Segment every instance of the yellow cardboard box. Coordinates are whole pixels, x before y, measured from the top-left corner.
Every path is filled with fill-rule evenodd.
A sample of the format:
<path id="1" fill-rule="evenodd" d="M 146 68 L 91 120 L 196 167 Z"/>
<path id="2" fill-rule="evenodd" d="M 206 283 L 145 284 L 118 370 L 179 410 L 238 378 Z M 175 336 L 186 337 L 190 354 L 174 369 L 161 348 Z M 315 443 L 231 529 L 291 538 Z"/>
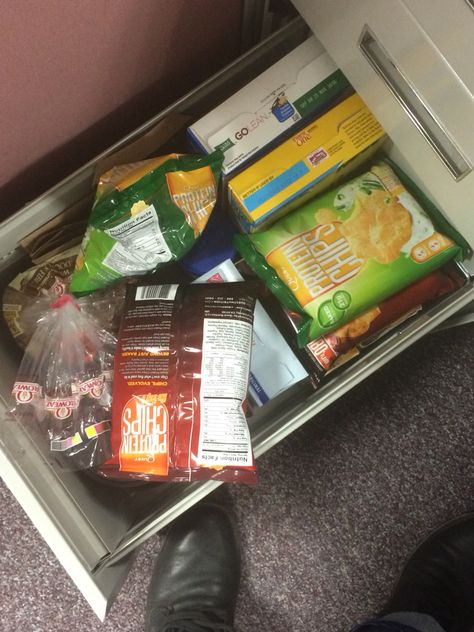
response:
<path id="1" fill-rule="evenodd" d="M 384 131 L 358 94 L 354 94 L 317 119 L 229 181 L 228 188 L 229 201 L 244 232 L 255 232 L 264 228 L 292 209 L 352 171 L 377 150 L 385 135 Z"/>

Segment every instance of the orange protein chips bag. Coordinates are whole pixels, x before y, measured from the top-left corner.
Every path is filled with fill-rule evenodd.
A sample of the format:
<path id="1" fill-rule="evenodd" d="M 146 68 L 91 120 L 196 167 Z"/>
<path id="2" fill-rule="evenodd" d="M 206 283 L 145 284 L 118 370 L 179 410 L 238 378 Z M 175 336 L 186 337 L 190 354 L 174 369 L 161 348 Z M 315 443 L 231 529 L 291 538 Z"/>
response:
<path id="1" fill-rule="evenodd" d="M 154 286 L 160 289 L 155 292 L 129 285 L 126 293 L 125 306 L 115 356 L 111 438 L 112 458 L 100 468 L 99 473 L 107 477 L 118 478 L 135 478 L 166 477 L 168 470 L 169 434 L 169 416 L 167 404 L 170 335 L 174 293 L 177 286 L 171 285 Z"/>

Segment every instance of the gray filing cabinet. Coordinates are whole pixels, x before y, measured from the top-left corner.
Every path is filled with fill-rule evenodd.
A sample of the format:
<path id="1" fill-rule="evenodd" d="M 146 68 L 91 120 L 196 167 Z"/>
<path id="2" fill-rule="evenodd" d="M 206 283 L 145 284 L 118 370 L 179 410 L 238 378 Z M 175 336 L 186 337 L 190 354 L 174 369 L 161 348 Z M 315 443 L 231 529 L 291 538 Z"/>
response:
<path id="1" fill-rule="evenodd" d="M 471 165 L 474 158 L 473 131 L 465 123 L 474 112 L 472 71 L 457 42 L 453 44 L 431 16 L 424 26 L 419 22 L 428 0 L 361 0 L 356 3 L 345 0 L 295 0 L 296 7 L 380 120 L 390 136 L 385 149 L 433 199 L 459 231 L 474 245 L 473 212 L 468 203 L 474 204 L 474 176 Z M 82 473 L 62 473 L 40 452 L 23 429 L 11 422 L 0 423 L 0 472 L 17 499 L 100 618 L 104 617 L 127 571 L 134 548 L 215 488 L 215 482 L 121 488 L 101 483 Z M 415 341 L 474 301 L 474 286 L 470 283 L 391 333 L 365 355 L 336 374 L 316 393 L 305 383 L 301 383 L 260 409 L 250 423 L 257 458 Z M 309 32 L 300 17 L 115 145 L 107 154 L 140 137 L 171 111 L 195 116 L 204 113 L 301 42 Z M 0 228 L 0 276 L 2 288 L 27 261 L 16 245 L 22 238 L 72 204 L 84 204 L 85 214 L 90 204 L 94 168 L 99 156 L 3 223 Z M 20 356 L 5 332 L 0 332 L 3 358 L 0 389 L 4 414 Z M 474 26 L 474 14 L 464 0 L 455 0 L 462 14 L 460 29 Z M 439 92 L 425 76 L 435 68 L 440 85 Z M 455 115 L 447 89 L 455 91 L 459 112 Z M 386 18 L 393 12 L 398 38 Z M 474 273 L 473 261 L 467 260 L 464 267 Z M 444 12 L 444 4 L 439 0 L 433 4 Z"/>

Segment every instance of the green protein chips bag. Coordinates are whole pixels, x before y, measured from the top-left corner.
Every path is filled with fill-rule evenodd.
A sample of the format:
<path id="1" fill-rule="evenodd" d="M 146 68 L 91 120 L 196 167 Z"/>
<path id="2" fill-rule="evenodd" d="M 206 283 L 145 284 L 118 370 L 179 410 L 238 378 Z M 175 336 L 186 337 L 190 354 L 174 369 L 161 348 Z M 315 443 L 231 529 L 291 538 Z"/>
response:
<path id="1" fill-rule="evenodd" d="M 132 165 L 113 169 L 102 177 L 70 286 L 70 290 L 76 293 L 89 292 L 103 287 L 120 278 L 148 273 L 165 263 L 179 259 L 189 251 L 204 230 L 215 203 L 223 156 L 222 152 L 217 151 L 207 156 L 171 155 Z"/>
<path id="2" fill-rule="evenodd" d="M 307 314 L 310 318 L 300 332 L 298 342 L 302 345 L 337 328 L 461 253 L 461 247 L 445 234 L 447 226 L 443 226 L 443 233 L 437 231 L 431 219 L 401 182 L 387 162 L 380 161 L 364 174 L 312 200 L 277 222 L 269 230 L 237 238 L 237 247 L 248 263 L 287 307 Z"/>

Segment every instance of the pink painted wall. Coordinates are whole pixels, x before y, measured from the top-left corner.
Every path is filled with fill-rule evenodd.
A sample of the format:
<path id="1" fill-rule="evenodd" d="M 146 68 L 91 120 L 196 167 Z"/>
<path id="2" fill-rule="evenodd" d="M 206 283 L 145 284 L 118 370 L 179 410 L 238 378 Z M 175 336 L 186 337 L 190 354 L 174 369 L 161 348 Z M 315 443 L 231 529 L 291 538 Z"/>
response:
<path id="1" fill-rule="evenodd" d="M 0 4 L 0 216 L 5 217 L 157 112 L 160 106 L 166 105 L 239 54 L 242 0 L 3 0 Z"/>

